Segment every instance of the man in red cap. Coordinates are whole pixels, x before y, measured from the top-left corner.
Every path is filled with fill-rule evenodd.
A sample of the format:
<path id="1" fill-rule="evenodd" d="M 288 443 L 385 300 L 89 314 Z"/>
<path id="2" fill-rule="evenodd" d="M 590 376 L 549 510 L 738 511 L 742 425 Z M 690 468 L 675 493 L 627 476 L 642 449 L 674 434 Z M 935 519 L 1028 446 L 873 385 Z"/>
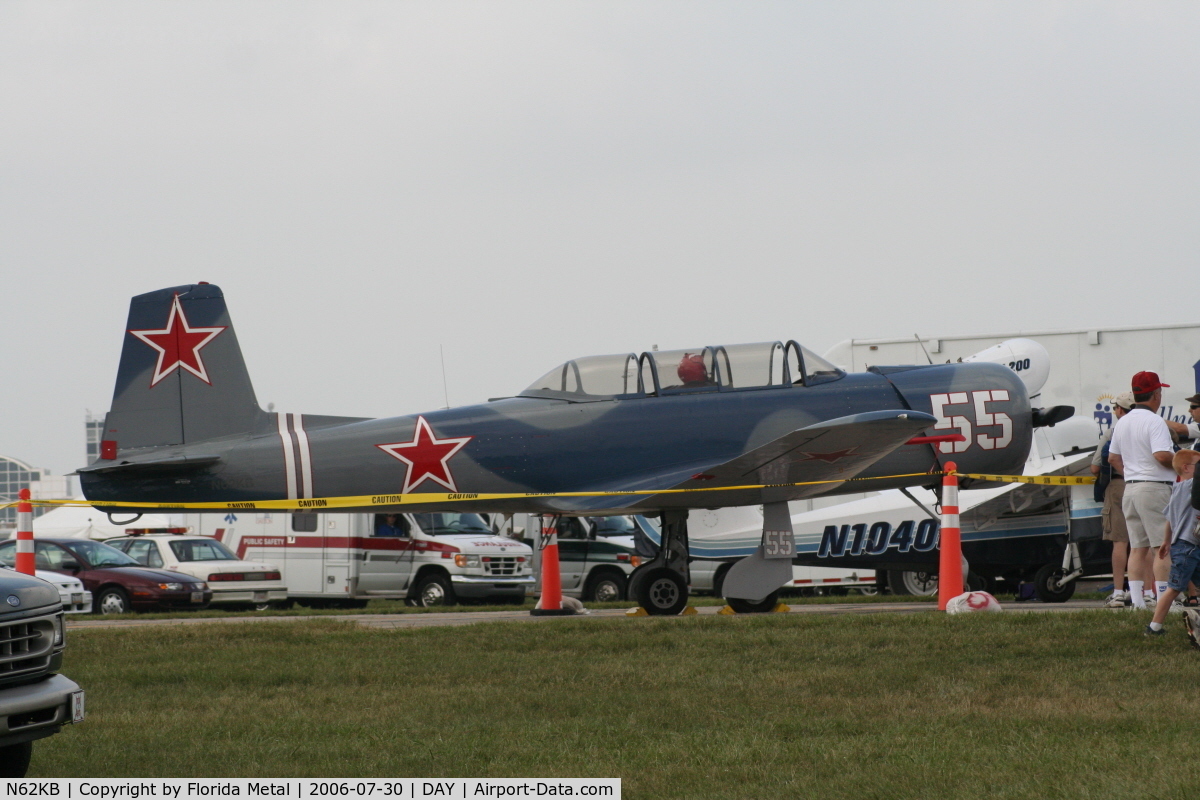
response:
<path id="1" fill-rule="evenodd" d="M 1165 420 L 1157 413 L 1161 404 L 1162 388 L 1170 388 L 1153 372 L 1143 371 L 1134 375 L 1131 384 L 1135 402 L 1132 409 L 1115 423 L 1110 447 L 1109 464 L 1126 479 L 1122 506 L 1129 536 L 1130 553 L 1129 558 L 1130 598 L 1135 608 L 1145 608 L 1147 604 L 1143 592 L 1145 582 L 1161 583 L 1164 592 L 1170 569 L 1169 559 L 1155 559 L 1155 553 L 1163 544 L 1166 528 L 1165 511 L 1176 476 L 1172 463 L 1174 448 L 1171 433 Z"/>

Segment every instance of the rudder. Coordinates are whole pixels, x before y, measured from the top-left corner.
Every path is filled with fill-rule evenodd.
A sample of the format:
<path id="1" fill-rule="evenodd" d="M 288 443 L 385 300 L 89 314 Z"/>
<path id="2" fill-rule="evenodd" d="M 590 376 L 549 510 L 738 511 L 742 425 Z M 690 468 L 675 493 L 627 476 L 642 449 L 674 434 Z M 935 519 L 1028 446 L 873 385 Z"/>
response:
<path id="1" fill-rule="evenodd" d="M 192 443 L 252 432 L 267 422 L 267 414 L 259 408 L 220 287 L 202 283 L 159 290 L 132 297 L 112 404 L 105 423 L 104 440 L 115 441 L 121 450 Z"/>

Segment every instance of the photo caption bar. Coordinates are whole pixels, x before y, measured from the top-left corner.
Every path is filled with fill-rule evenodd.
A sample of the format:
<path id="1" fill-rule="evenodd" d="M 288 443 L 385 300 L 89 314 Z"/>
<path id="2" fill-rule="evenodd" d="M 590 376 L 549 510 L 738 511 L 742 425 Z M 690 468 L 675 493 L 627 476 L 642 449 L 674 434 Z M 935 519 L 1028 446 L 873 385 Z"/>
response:
<path id="1" fill-rule="evenodd" d="M 67 800 L 141 800 L 148 798 L 171 800 L 210 800 L 233 797 L 244 798 L 278 797 L 299 800 L 313 798 L 381 798 L 465 798 L 521 798 L 570 797 L 621 798 L 621 778 L 564 778 L 428 779 L 424 778 L 364 779 L 110 779 L 86 779 L 4 780 L 3 785 L 5 797 L 34 797 Z"/>

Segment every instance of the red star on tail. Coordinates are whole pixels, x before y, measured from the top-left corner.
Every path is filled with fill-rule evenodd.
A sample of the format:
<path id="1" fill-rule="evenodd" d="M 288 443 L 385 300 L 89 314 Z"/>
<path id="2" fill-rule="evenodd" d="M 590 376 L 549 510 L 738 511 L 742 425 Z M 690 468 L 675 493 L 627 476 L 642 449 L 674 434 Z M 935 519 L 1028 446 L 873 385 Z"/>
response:
<path id="1" fill-rule="evenodd" d="M 427 478 L 454 492 L 458 491 L 447 461 L 475 437 L 469 437 L 437 439 L 424 416 L 418 416 L 412 441 L 375 445 L 380 449 L 409 465 L 402 493 L 408 493 Z"/>
<path id="2" fill-rule="evenodd" d="M 175 295 L 166 326 L 163 330 L 129 330 L 128 332 L 156 350 L 158 355 L 155 371 L 150 384 L 151 388 L 178 368 L 183 368 L 206 383 L 211 384 L 199 351 L 227 328 L 225 326 L 201 328 L 191 328 L 180 303 L 179 296 Z"/>

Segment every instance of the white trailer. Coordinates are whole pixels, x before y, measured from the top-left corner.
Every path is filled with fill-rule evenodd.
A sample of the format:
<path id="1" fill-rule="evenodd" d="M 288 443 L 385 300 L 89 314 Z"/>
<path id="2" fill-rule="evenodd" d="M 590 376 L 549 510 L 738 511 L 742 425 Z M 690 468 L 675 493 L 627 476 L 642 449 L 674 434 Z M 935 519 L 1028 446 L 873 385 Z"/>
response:
<path id="1" fill-rule="evenodd" d="M 974 335 L 938 336 L 885 339 L 852 339 L 841 342 L 824 354 L 827 359 L 848 370 L 860 371 L 874 365 L 942 363 L 963 359 L 1015 336 L 1031 339 L 1045 347 L 1050 356 L 1049 377 L 1034 405 L 1042 406 L 1072 405 L 1078 414 L 1094 419 L 1102 429 L 1112 424 L 1111 398 L 1129 390 L 1132 376 L 1142 370 L 1156 371 L 1170 387 L 1164 390 L 1162 416 L 1181 422 L 1189 422 L 1186 398 L 1200 390 L 1200 323 L 1159 326 L 1134 326 Z"/>
<path id="2" fill-rule="evenodd" d="M 522 603 L 534 581 L 530 546 L 495 534 L 478 514 L 445 513 L 392 515 L 394 524 L 387 524 L 388 515 L 364 513 L 251 512 L 245 513 L 181 515 L 192 532 L 217 538 L 243 559 L 268 561 L 279 566 L 290 599 L 308 606 L 362 607 L 372 598 L 403 599 L 419 605 L 449 605 L 466 598 Z"/>

